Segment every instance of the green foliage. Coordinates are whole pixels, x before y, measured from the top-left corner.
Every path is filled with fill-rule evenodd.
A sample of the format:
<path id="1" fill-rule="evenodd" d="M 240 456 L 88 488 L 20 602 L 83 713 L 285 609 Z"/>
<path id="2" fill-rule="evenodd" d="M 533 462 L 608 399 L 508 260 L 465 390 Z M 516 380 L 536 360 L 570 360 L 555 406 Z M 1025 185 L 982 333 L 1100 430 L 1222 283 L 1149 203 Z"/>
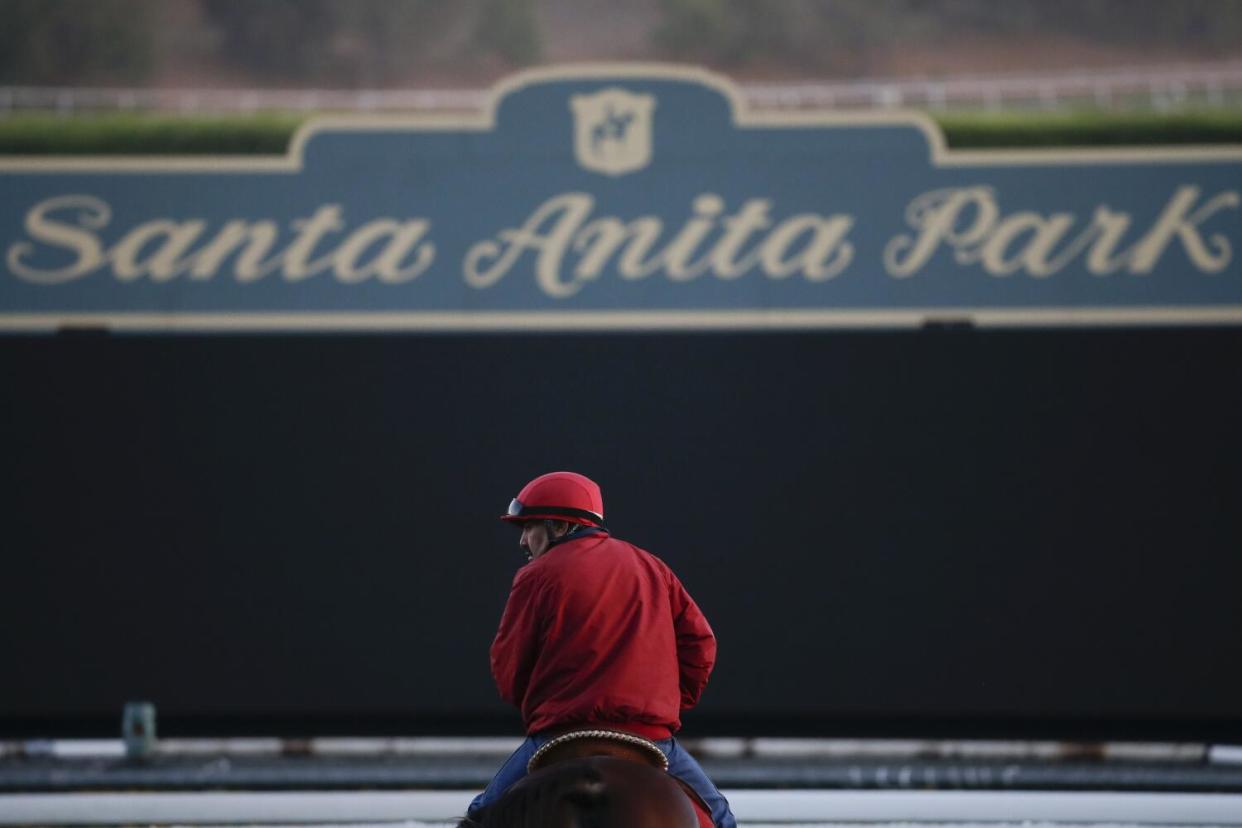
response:
<path id="1" fill-rule="evenodd" d="M 71 155 L 94 154 L 147 155 L 242 154 L 284 155 L 291 137 L 303 120 L 299 115 L 269 115 L 245 117 L 182 117 L 158 115 L 106 115 L 68 119 L 52 115 L 38 114 L 0 118 L 0 154 L 19 155 Z"/>
<path id="2" fill-rule="evenodd" d="M 1242 113 L 1235 110 L 1204 110 L 1177 114 L 1073 112 L 1054 114 L 1026 112 L 942 115 L 937 118 L 949 146 L 954 148 L 1061 147 L 1228 144 L 1242 144 Z"/>
<path id="3" fill-rule="evenodd" d="M 304 117 L 294 114 L 218 117 L 181 117 L 157 115 L 114 115 L 68 119 L 52 115 L 17 115 L 0 119 L 0 154 L 17 155 L 112 154 L 165 155 L 214 154 L 283 154 Z M 1208 110 L 1176 115 L 1077 113 L 1052 115 L 1037 113 L 964 113 L 936 116 L 950 147 L 963 148 L 1242 144 L 1242 112 L 1231 110 Z"/>
<path id="4" fill-rule="evenodd" d="M 154 66 L 155 54 L 154 14 L 157 0 L 0 0 L 0 83 L 19 85 L 56 85 L 74 83 L 90 77 L 92 83 L 135 83 L 146 79 Z"/>

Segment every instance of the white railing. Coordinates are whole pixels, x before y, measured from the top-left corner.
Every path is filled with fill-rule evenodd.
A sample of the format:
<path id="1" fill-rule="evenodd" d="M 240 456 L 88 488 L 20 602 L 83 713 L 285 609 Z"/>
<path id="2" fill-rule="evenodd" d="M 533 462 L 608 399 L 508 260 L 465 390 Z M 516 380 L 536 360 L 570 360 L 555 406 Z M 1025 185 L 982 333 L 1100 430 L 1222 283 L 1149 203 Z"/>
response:
<path id="1" fill-rule="evenodd" d="M 1074 107 L 1105 109 L 1151 108 L 1161 112 L 1198 106 L 1217 107 L 1242 106 L 1242 61 L 1217 64 L 1064 71 L 1052 73 L 955 76 L 936 78 L 872 79 L 832 83 L 816 82 L 744 86 L 745 92 L 752 105 L 763 108 L 864 108 L 979 109 L 995 110 L 1028 108 L 1051 109 Z"/>
<path id="2" fill-rule="evenodd" d="M 1224 63 L 1096 70 L 1076 70 L 1051 73 L 954 76 L 935 78 L 876 78 L 833 82 L 813 81 L 739 85 L 743 95 L 753 107 L 764 109 L 824 108 L 829 109 L 909 108 L 939 110 L 962 109 L 1054 109 L 1079 106 L 1103 109 L 1149 108 L 1164 112 L 1196 106 L 1242 108 L 1242 60 Z M 403 89 L 339 90 L 317 89 L 209 89 L 40 87 L 0 86 L 0 116 L 17 111 L 57 112 L 66 115 L 99 112 L 152 111 L 194 113 L 240 113 L 270 111 L 311 112 L 358 112 L 479 111 L 489 95 L 485 90 L 457 89 Z"/>
<path id="3" fill-rule="evenodd" d="M 66 115 L 99 112 L 149 111 L 195 113 L 242 113 L 272 111 L 310 112 L 336 111 L 347 112 L 458 111 L 478 110 L 486 99 L 486 92 L 477 90 L 367 90 L 195 89 L 44 87 L 0 87 L 0 112 L 27 111 L 55 112 Z"/>
<path id="4" fill-rule="evenodd" d="M 1105 825 L 1120 828 L 1155 826 L 1242 826 L 1242 795 L 1226 794 L 1009 791 L 724 790 L 740 825 L 749 828 L 789 826 L 843 826 L 865 824 L 881 828 L 914 826 L 1014 828 Z M 125 825 L 139 824 L 238 825 L 398 825 L 404 828 L 453 826 L 468 804 L 474 791 L 314 791 L 246 792 L 210 791 L 196 792 L 0 794 L 0 826 Z"/>

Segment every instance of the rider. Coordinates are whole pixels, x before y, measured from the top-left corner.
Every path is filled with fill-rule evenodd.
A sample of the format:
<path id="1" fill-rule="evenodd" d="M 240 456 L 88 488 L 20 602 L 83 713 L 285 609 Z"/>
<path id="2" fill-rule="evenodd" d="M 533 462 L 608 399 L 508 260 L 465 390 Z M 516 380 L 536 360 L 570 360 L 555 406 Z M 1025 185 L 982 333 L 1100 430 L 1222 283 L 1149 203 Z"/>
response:
<path id="1" fill-rule="evenodd" d="M 735 828 L 736 823 L 725 798 L 673 736 L 680 726 L 680 713 L 696 705 L 715 662 L 716 640 L 704 615 L 668 566 L 650 553 L 610 536 L 606 527 L 600 487 L 586 477 L 572 472 L 554 472 L 535 478 L 523 488 L 501 519 L 519 526 L 528 563 L 518 570 L 490 653 L 492 671 L 502 698 L 520 708 L 529 735 L 470 806 L 469 814 L 492 802 L 527 772 L 527 762 L 541 745 L 570 731 L 589 729 L 618 731 L 652 741 L 669 759 L 668 771 L 705 800 L 716 828 Z"/>

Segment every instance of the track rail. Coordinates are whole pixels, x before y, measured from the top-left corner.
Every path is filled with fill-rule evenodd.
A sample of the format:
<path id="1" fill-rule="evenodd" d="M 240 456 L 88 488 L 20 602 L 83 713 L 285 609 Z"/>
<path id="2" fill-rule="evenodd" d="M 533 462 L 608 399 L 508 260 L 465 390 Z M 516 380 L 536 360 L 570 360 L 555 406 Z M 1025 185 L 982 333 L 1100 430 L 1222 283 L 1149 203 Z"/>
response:
<path id="1" fill-rule="evenodd" d="M 1201 106 L 1222 107 L 1242 105 L 1242 61 L 1216 63 L 1126 67 L 1103 70 L 1080 69 L 1046 73 L 963 75 L 928 78 L 867 78 L 838 81 L 812 80 L 771 84 L 739 84 L 744 98 L 758 109 L 855 109 L 922 108 L 935 110 L 972 109 L 998 110 L 1084 106 L 1102 109 L 1151 108 L 1164 111 Z M 294 112 L 465 112 L 481 110 L 490 93 L 477 89 L 270 89 L 115 88 L 0 86 L 0 116 L 17 111 L 57 112 L 63 115 L 134 111 L 201 113 Z"/>

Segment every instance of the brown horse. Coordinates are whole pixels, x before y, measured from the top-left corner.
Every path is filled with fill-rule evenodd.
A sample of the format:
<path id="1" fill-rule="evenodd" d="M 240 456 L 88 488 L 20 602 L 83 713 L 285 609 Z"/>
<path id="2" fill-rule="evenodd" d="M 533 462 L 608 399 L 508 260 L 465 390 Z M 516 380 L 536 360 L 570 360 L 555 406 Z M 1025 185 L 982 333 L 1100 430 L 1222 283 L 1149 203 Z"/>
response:
<path id="1" fill-rule="evenodd" d="M 458 824 L 458 828 L 713 828 L 707 806 L 689 788 L 666 772 L 667 761 L 655 745 L 627 734 L 580 730 L 550 742 L 531 759 L 528 775 L 510 787 L 496 802 Z"/>

